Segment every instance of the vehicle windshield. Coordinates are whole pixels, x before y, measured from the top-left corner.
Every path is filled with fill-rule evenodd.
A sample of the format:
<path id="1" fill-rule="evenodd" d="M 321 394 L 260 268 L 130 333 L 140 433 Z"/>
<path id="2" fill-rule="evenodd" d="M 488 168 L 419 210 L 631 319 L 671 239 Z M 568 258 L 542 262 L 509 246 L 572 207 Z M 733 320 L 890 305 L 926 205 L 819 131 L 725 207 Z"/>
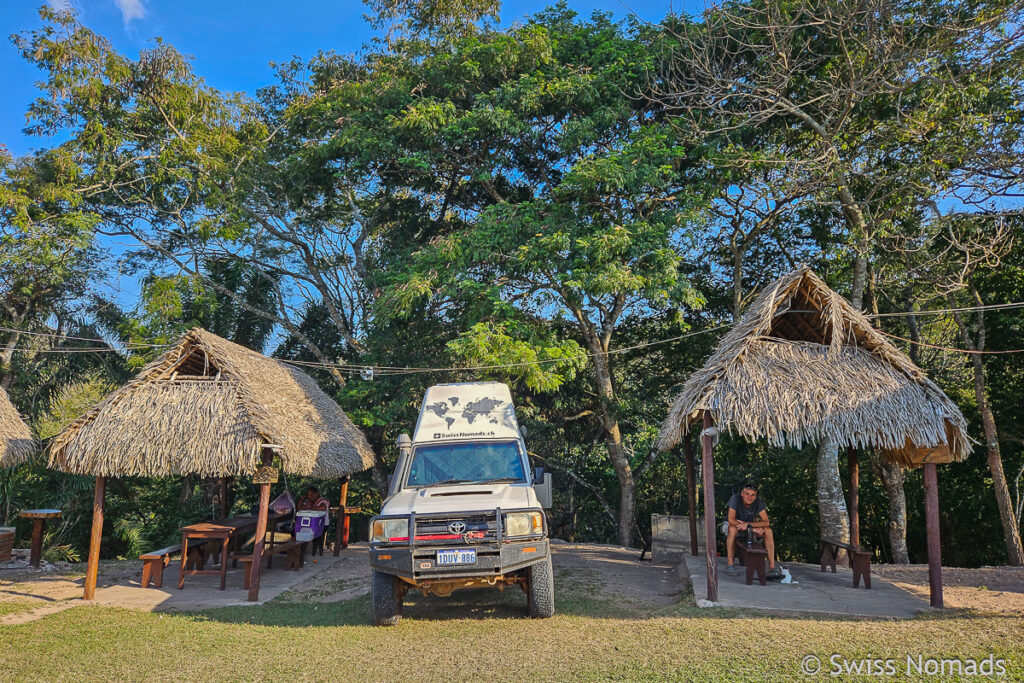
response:
<path id="1" fill-rule="evenodd" d="M 474 483 L 495 480 L 514 482 L 525 482 L 525 473 L 517 442 L 499 443 L 466 443 L 420 446 L 415 449 L 406 486 L 419 487 L 445 484 Z"/>

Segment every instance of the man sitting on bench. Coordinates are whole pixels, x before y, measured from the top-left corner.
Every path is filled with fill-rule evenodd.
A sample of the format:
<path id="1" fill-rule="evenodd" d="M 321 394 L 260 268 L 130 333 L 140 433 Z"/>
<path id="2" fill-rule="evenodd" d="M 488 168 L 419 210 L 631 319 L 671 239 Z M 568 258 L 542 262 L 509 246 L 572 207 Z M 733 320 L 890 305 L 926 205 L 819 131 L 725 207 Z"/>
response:
<path id="1" fill-rule="evenodd" d="M 774 541 L 768 518 L 766 505 L 760 497 L 755 484 L 747 481 L 739 493 L 733 494 L 728 503 L 728 531 L 726 543 L 727 553 L 727 566 L 725 571 L 728 576 L 738 575 L 734 566 L 734 542 L 740 532 L 746 533 L 748 527 L 752 529 L 757 539 L 764 542 L 769 568 L 766 578 L 781 578 L 781 572 L 776 566 L 774 554 Z"/>

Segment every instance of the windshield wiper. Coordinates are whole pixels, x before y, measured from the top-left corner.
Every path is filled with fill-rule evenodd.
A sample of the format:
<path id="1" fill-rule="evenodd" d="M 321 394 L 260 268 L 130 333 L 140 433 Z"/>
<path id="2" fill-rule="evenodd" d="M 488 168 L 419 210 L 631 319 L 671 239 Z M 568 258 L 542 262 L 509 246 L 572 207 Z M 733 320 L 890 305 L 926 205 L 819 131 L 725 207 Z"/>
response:
<path id="1" fill-rule="evenodd" d="M 504 477 L 502 478 L 496 478 L 484 480 L 476 481 L 473 483 L 480 484 L 491 484 L 500 483 L 521 482 L 524 480 L 519 477 Z"/>
<path id="2" fill-rule="evenodd" d="M 477 483 L 472 480 L 464 479 L 453 478 L 429 484 L 428 486 L 433 486 L 448 485 L 464 483 Z"/>

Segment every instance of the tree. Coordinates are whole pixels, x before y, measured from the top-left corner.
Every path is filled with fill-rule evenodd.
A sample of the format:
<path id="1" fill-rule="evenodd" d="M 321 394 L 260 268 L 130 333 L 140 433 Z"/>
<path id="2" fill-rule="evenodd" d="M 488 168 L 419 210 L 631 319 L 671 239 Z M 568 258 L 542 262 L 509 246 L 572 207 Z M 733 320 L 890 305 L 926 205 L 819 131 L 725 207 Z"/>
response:
<path id="1" fill-rule="evenodd" d="M 1022 4 L 1014 0 L 976 3 L 909 0 L 738 0 L 707 9 L 700 23 L 671 18 L 666 24 L 670 46 L 651 85 L 649 97 L 668 114 L 710 133 L 738 136 L 753 127 L 784 126 L 789 132 L 775 163 L 793 178 L 813 178 L 817 201 L 839 210 L 847 228 L 839 249 L 851 255 L 850 301 L 862 308 L 873 248 L 923 209 L 987 187 L 1006 193 L 1022 179 L 1019 155 L 1005 152 L 1019 137 L 1016 109 L 1021 87 Z M 823 448 L 819 480 L 823 528 L 842 529 L 845 504 L 832 450 Z M 899 497 L 893 476 L 892 495 Z"/>
<path id="2" fill-rule="evenodd" d="M 47 73 L 43 95 L 30 108 L 32 132 L 63 132 L 69 139 L 49 153 L 63 167 L 62 190 L 76 193 L 83 209 L 96 216 L 98 228 L 108 235 L 132 237 L 139 245 L 138 257 L 189 275 L 249 313 L 278 324 L 302 341 L 328 367 L 332 364 L 298 329 L 294 318 L 306 300 L 322 300 L 349 343 L 358 349 L 357 320 L 348 273 L 351 219 L 336 222 L 337 211 L 291 202 L 304 179 L 290 175 L 273 142 L 287 122 L 272 119 L 271 107 L 280 103 L 270 94 L 263 107 L 245 96 L 227 96 L 209 87 L 193 72 L 187 59 L 162 41 L 133 61 L 114 51 L 109 42 L 78 23 L 71 13 L 40 9 L 45 27 L 14 39 L 23 56 Z M 259 274 L 273 294 L 270 306 L 255 305 L 209 276 L 202 265 L 220 261 L 232 262 Z M 351 209 L 350 195 L 342 194 L 346 213 Z M 334 372 L 333 378 L 343 386 L 343 376 Z"/>
<path id="3" fill-rule="evenodd" d="M 614 364 L 616 328 L 628 316 L 642 316 L 652 308 L 699 305 L 700 300 L 680 271 L 680 259 L 675 247 L 700 202 L 700 187 L 685 187 L 686 148 L 675 143 L 667 130 L 647 118 L 634 94 L 644 67 L 643 42 L 624 35 L 607 17 L 596 16 L 592 22 L 575 22 L 574 15 L 561 7 L 524 26 L 519 42 L 531 41 L 550 55 L 531 76 L 514 79 L 484 72 L 479 79 L 493 87 L 466 101 L 443 100 L 434 105 L 450 111 L 436 141 L 442 150 L 493 148 L 475 178 L 491 198 L 469 222 L 436 236 L 412 255 L 406 268 L 397 271 L 379 303 L 399 317 L 422 311 L 425 300 L 440 309 L 469 310 L 468 327 L 450 347 L 472 365 L 511 365 L 507 373 L 534 389 L 555 389 L 579 368 L 576 338 L 584 350 L 595 395 L 594 408 L 619 487 L 617 538 L 625 546 L 633 543 L 636 479 L 650 464 L 632 457 L 620 423 Z M 501 127 L 481 140 L 474 126 L 485 121 L 501 122 Z M 563 328 L 571 337 L 561 342 L 542 331 Z"/>
<path id="4" fill-rule="evenodd" d="M 983 355 L 987 348 L 987 331 L 984 309 L 974 312 L 974 325 L 970 324 L 962 311 L 958 310 L 962 305 L 982 307 L 986 305 L 979 279 L 979 270 L 997 268 L 1012 246 L 1013 231 L 1009 225 L 998 224 L 993 231 L 990 221 L 979 221 L 961 218 L 947 222 L 945 246 L 941 260 L 945 265 L 940 285 L 945 292 L 964 349 L 970 353 L 974 393 L 983 428 L 987 458 L 1010 563 L 1019 566 L 1024 565 L 1024 552 L 1018 520 L 1009 491 L 1003 465 L 999 433 L 991 405 Z"/>
<path id="5" fill-rule="evenodd" d="M 58 178 L 65 171 L 58 156 L 45 153 L 15 160 L 0 147 L 0 320 L 9 328 L 0 333 L 4 340 L 0 355 L 0 386 L 9 389 L 13 383 L 12 358 L 16 348 L 26 339 L 25 333 L 41 329 L 51 315 L 65 316 L 82 304 L 93 278 L 97 276 L 102 254 L 94 239 L 97 217 L 83 207 L 80 196 L 62 185 Z"/>

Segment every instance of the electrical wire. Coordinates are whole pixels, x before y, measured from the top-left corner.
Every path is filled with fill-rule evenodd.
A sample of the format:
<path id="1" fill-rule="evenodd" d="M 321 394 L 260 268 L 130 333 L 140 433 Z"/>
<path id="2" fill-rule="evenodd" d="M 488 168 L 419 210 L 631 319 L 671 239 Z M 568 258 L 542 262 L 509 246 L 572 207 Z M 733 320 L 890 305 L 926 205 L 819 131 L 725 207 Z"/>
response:
<path id="1" fill-rule="evenodd" d="M 77 341 L 84 341 L 110 344 L 107 340 L 96 338 L 89 338 L 65 335 L 53 333 L 38 332 L 0 326 L 0 331 L 53 339 L 57 339 Z M 140 342 L 131 342 L 123 344 L 124 348 L 146 347 L 163 347 L 170 346 L 170 344 L 163 344 Z"/>
<path id="2" fill-rule="evenodd" d="M 454 367 L 411 367 L 389 366 L 365 366 L 326 364 L 317 362 L 281 360 L 296 365 L 361 372 L 367 370 L 371 370 L 376 374 L 379 370 L 382 375 L 395 374 L 413 374 L 439 372 L 494 370 L 563 362 L 571 360 L 594 357 L 596 354 L 589 352 L 559 358 L 547 359 L 508 364 Z M 669 338 L 614 349 L 603 355 L 615 355 L 639 349 L 709 333 L 732 327 L 734 324 L 726 324 Z"/>
<path id="3" fill-rule="evenodd" d="M 998 310 L 1024 308 L 1024 302 L 1016 302 L 1005 304 L 995 304 L 979 306 L 955 308 L 939 309 L 931 309 L 923 311 L 895 312 L 866 315 L 867 318 L 900 317 L 905 317 L 925 315 L 934 315 L 957 312 L 993 311 Z"/>
<path id="4" fill-rule="evenodd" d="M 1007 354 L 1024 353 L 1024 349 L 996 350 L 975 350 L 937 345 L 924 342 L 916 341 L 876 329 L 877 331 L 885 336 L 889 337 L 920 346 L 939 350 L 978 355 L 992 355 Z"/>
<path id="5" fill-rule="evenodd" d="M 540 366 L 597 356 L 592 351 L 563 357 L 513 363 L 456 367 L 429 367 L 387 366 L 356 364 L 337 364 L 309 361 L 277 359 L 292 366 L 318 368 L 358 375 L 380 376 L 465 371 L 504 370 L 532 366 Z M 116 348 L 111 346 L 99 347 L 65 347 L 50 349 L 14 348 L 11 352 L 27 352 L 43 354 L 64 354 L 108 352 L 120 353 L 126 351 L 167 348 L 173 344 L 131 342 Z M 906 312 L 896 312 L 867 315 L 866 318 L 903 317 L 946 314 L 957 312 L 972 312 L 1017 309 L 1024 308 L 1024 302 Z M 614 349 L 603 355 L 616 355 L 731 328 L 734 322 L 672 337 Z M 920 346 L 944 351 L 982 355 L 995 355 L 1024 353 L 1024 349 L 996 350 L 971 350 L 914 341 L 876 328 L 878 332 L 888 337 Z M 0 331 L 60 340 L 82 341 L 109 344 L 108 340 L 23 330 L 0 326 Z"/>

